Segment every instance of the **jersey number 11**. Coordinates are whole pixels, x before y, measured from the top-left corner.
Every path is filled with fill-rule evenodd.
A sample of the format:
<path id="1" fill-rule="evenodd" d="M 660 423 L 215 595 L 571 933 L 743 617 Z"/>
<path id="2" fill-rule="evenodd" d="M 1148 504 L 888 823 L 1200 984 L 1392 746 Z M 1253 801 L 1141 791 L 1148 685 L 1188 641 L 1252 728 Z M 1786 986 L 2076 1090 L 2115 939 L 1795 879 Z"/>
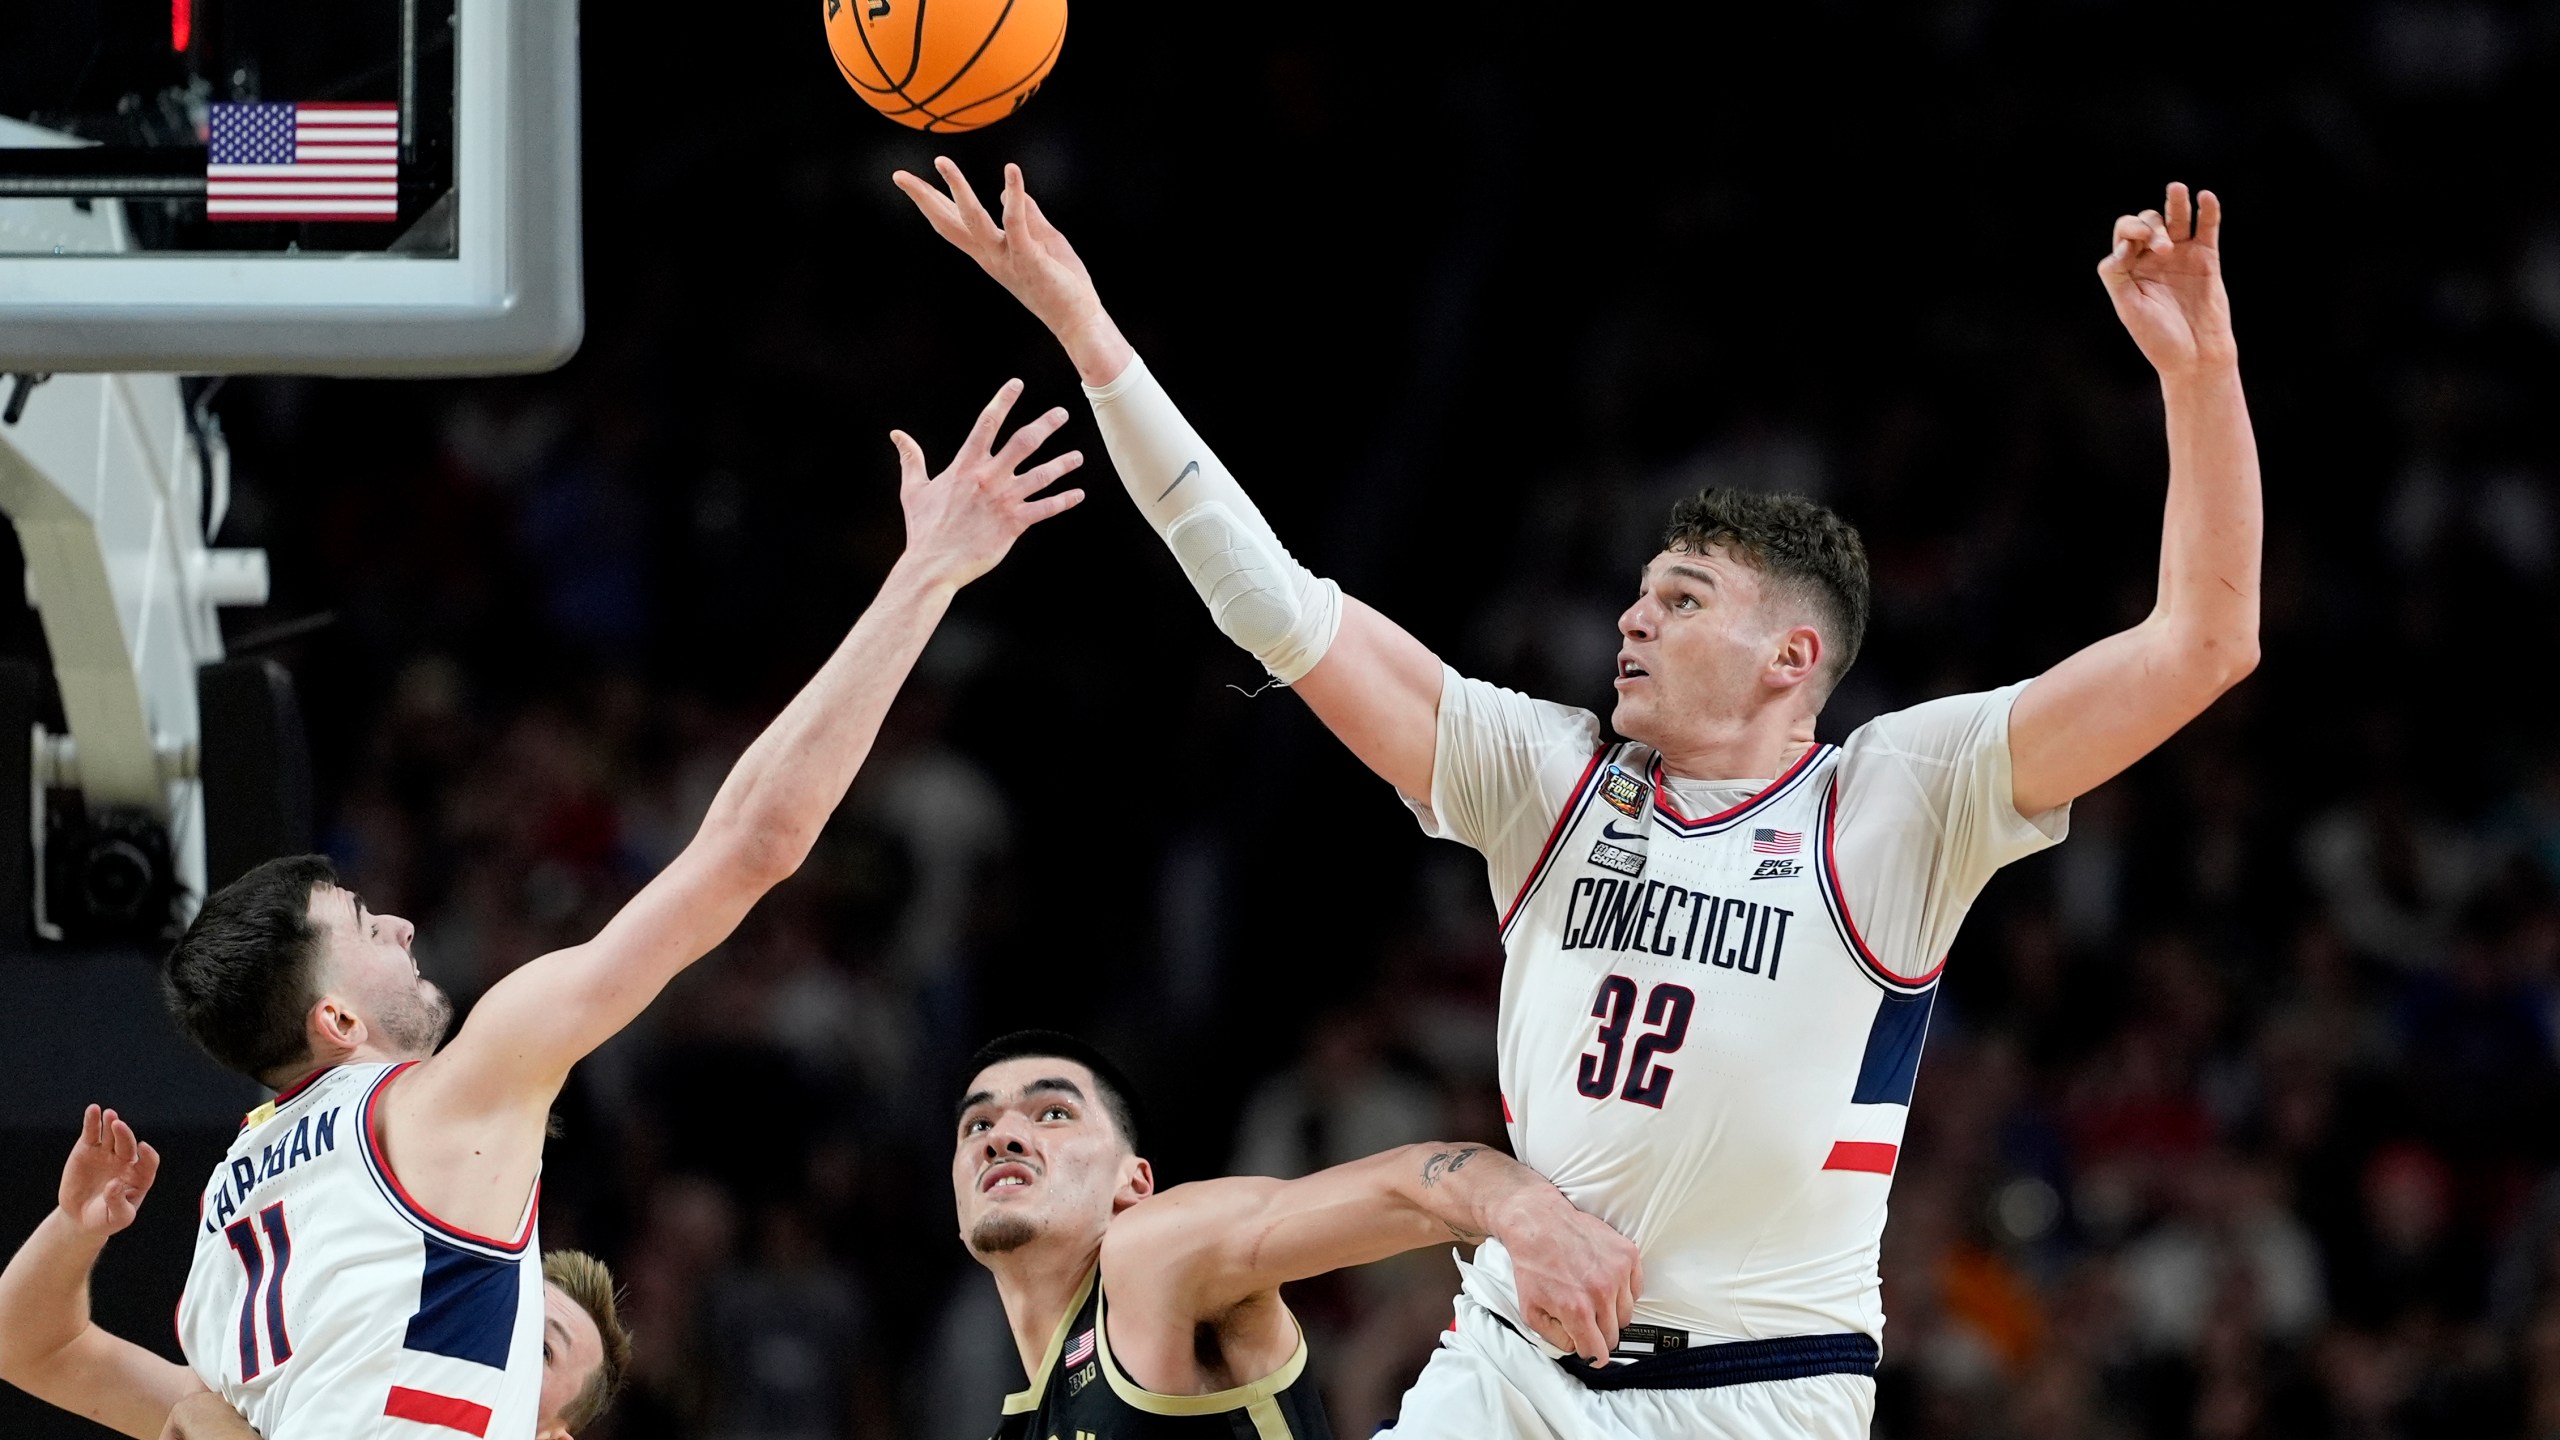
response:
<path id="1" fill-rule="evenodd" d="M 245 1267 L 246 1278 L 238 1326 L 241 1381 L 246 1382 L 262 1372 L 257 1323 L 262 1295 L 269 1363 L 280 1366 L 293 1355 L 284 1317 L 284 1279 L 293 1252 L 281 1201 L 267 1206 L 256 1215 L 257 1229 L 247 1217 L 232 1223 L 223 1232 Z M 262 1247 L 259 1229 L 263 1230 L 265 1243 Z"/>

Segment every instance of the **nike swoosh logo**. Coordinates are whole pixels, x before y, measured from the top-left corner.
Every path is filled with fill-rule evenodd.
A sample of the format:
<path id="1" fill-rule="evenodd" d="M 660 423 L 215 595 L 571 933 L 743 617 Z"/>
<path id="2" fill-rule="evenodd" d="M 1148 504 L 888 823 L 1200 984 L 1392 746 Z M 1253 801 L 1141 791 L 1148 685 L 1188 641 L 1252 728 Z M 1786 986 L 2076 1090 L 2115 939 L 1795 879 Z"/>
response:
<path id="1" fill-rule="evenodd" d="M 1186 465 L 1182 471 L 1158 498 L 1159 502 L 1166 498 L 1186 480 L 1199 471 L 1200 467 L 1198 462 L 1194 460 Z"/>
<path id="2" fill-rule="evenodd" d="M 1605 822 L 1603 836 L 1613 840 L 1641 840 L 1646 837 L 1640 828 L 1621 833 L 1613 822 Z"/>

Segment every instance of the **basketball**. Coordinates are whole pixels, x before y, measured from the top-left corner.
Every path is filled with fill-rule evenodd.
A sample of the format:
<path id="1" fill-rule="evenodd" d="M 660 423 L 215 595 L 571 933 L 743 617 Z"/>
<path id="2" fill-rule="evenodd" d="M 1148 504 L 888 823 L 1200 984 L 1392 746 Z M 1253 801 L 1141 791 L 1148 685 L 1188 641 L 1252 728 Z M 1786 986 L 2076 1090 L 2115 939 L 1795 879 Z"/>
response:
<path id="1" fill-rule="evenodd" d="M 831 50 L 843 79 L 872 107 L 903 125 L 937 134 L 972 130 L 1010 115 L 1036 94 L 1062 49 L 1067 17 L 1067 0 L 825 0 L 825 24 Z"/>

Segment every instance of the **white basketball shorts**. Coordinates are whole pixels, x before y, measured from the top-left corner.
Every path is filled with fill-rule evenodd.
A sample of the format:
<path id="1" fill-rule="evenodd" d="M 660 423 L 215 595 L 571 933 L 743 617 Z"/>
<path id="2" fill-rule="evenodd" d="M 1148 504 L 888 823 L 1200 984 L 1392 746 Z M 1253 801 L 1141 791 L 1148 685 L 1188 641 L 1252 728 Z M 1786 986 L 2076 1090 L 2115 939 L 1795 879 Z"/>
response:
<path id="1" fill-rule="evenodd" d="M 1397 1440 L 1866 1440 L 1875 1404 L 1875 1383 L 1866 1374 L 1836 1373 L 1699 1388 L 1595 1390 L 1587 1387 L 1464 1293 L 1456 1298 L 1457 1322 L 1402 1401 L 1399 1419 L 1379 1435 Z"/>

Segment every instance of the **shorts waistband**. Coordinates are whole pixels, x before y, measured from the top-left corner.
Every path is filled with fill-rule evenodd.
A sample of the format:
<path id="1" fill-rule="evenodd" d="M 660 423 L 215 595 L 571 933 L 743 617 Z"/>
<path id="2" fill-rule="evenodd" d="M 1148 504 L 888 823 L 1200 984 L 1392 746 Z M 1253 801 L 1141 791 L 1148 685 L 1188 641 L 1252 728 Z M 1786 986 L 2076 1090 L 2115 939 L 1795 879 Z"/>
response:
<path id="1" fill-rule="evenodd" d="M 1705 1389 L 1840 1374 L 1874 1375 L 1880 1362 L 1880 1346 L 1872 1336 L 1851 1332 L 1744 1341 L 1664 1350 L 1649 1356 L 1596 1369 L 1575 1356 L 1562 1357 L 1557 1364 L 1587 1388 L 1597 1391 L 1640 1389 Z M 1497 1322 L 1519 1333 L 1508 1320 L 1494 1313 Z"/>

